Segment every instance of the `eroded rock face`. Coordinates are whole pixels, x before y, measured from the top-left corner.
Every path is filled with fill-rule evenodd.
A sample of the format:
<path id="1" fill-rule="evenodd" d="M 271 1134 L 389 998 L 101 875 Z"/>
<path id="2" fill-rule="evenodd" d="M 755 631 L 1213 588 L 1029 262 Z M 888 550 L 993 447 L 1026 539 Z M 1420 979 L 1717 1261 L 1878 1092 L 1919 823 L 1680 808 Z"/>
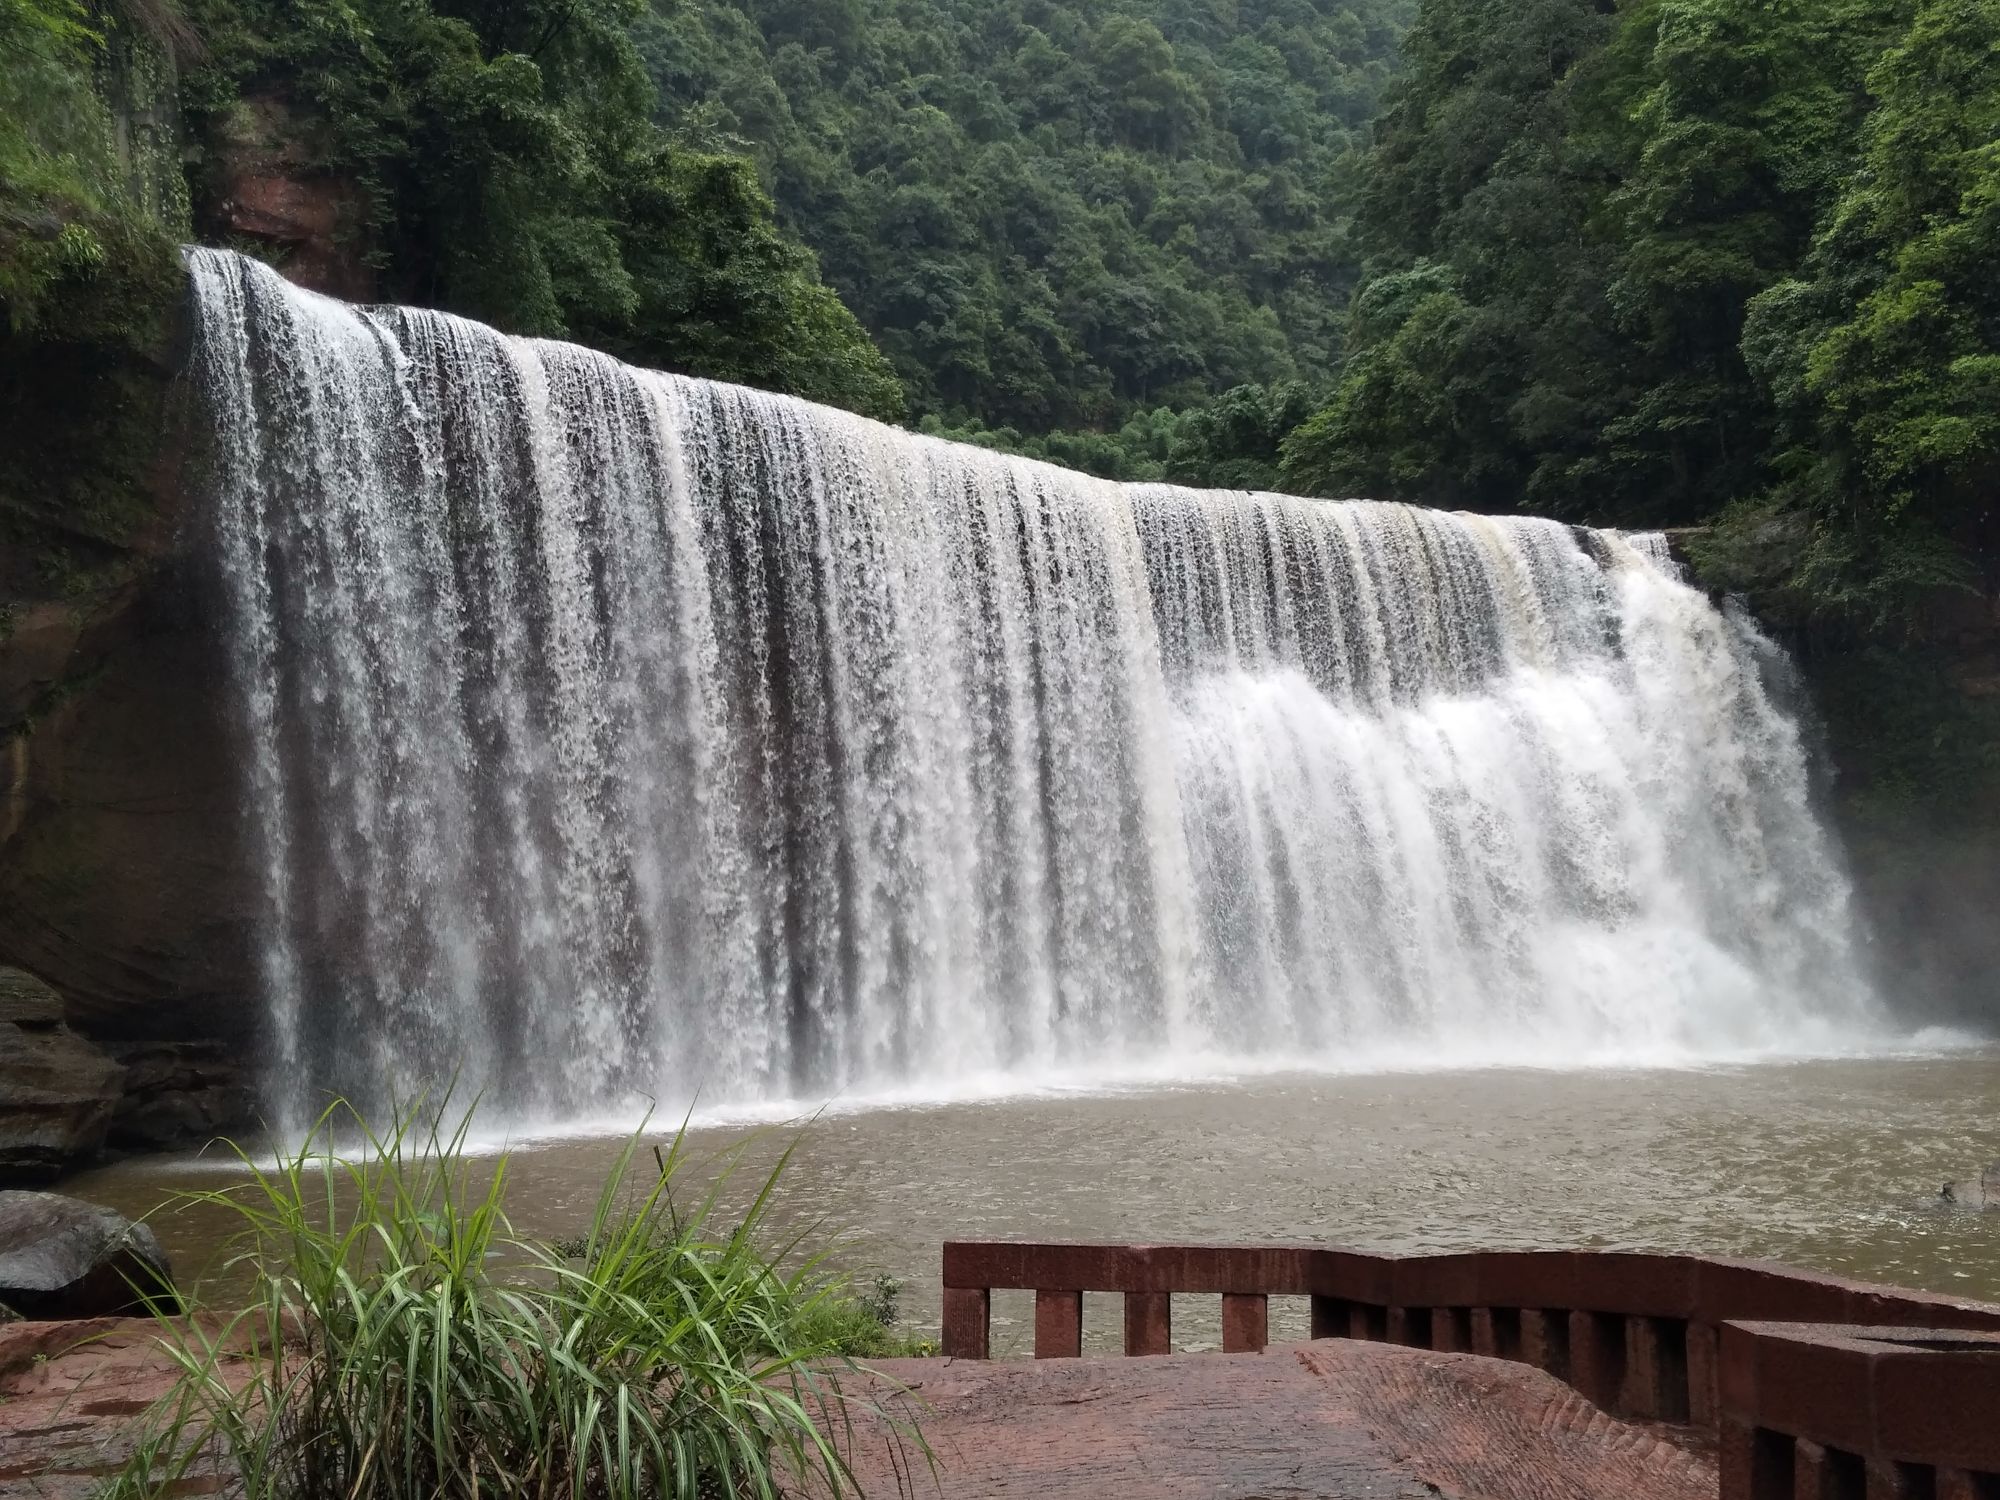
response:
<path id="1" fill-rule="evenodd" d="M 142 1290 L 175 1306 L 170 1265 L 150 1228 L 100 1206 L 58 1194 L 27 1191 L 0 1191 L 0 1301 L 26 1320 L 39 1321 L 113 1316 L 146 1311 Z"/>
<path id="2" fill-rule="evenodd" d="M 122 1092 L 111 1120 L 108 1141 L 115 1149 L 144 1152 L 176 1149 L 239 1133 L 256 1120 L 260 1102 L 251 1069 L 240 1046 L 218 1041 L 193 1040 L 176 1042 L 138 1042 L 117 1046 L 113 1053 L 125 1069 Z"/>
<path id="3" fill-rule="evenodd" d="M 141 1150 L 192 1144 L 254 1123 L 253 1072 L 261 1010 L 251 931 L 262 883 L 239 838 L 238 780 L 199 498 L 205 423 L 180 377 L 191 339 L 169 243 L 189 237 L 171 56 L 135 73 L 125 34 L 113 25 L 105 78 L 135 192 L 169 233 L 155 259 L 114 260 L 84 300 L 99 312 L 32 339 L 0 327 L 0 964 L 27 970 L 61 996 L 53 1012 L 42 989 L 28 1020 L 0 1019 L 0 1184 L 74 1165 L 101 1147 Z M 295 282 L 363 301 L 376 294 L 365 241 L 366 198 L 354 180 L 325 170 L 312 118 L 280 90 L 265 90 L 202 145 L 210 167 L 193 206 L 197 237 L 259 241 Z"/>
<path id="4" fill-rule="evenodd" d="M 365 197 L 354 180 L 317 167 L 312 123 L 302 118 L 282 92 L 268 91 L 249 97 L 233 116 L 219 145 L 217 187 L 213 213 L 234 236 L 271 246 L 282 274 L 300 286 L 349 300 L 370 301 L 377 295 L 373 276 L 359 241 L 367 216 Z"/>
<path id="5" fill-rule="evenodd" d="M 104 1144 L 121 1095 L 125 1068 L 70 1030 L 64 1021 L 60 998 L 44 984 L 19 969 L 0 967 L 0 1085 L 0 1182 L 50 1181 L 68 1166 L 93 1157 Z"/>
<path id="6" fill-rule="evenodd" d="M 45 1179 L 121 1138 L 161 1146 L 165 1122 L 152 1050 L 193 1043 L 249 1058 L 259 1017 L 249 935 L 257 883 L 237 840 L 235 773 L 197 509 L 198 425 L 172 395 L 187 336 L 182 319 L 163 313 L 156 344 L 131 349 L 0 342 L 0 664 L 0 961 L 44 982 L 19 1018 L 0 1021 L 0 1185 Z M 204 1076 L 189 1139 L 203 1138 L 232 1095 Z M 185 288 L 170 275 L 160 294 L 171 303 Z M 118 453 L 118 461 L 92 465 L 97 451 Z M 123 1086 L 150 1090 L 126 1100 Z"/>
<path id="7" fill-rule="evenodd" d="M 0 645 L 0 962 L 42 980 L 21 1018 L 0 1022 L 0 1182 L 38 1180 L 84 1162 L 108 1141 L 140 1150 L 198 1143 L 253 1116 L 246 1078 L 260 1016 L 250 938 L 257 886 L 238 837 L 234 773 L 213 643 L 180 532 L 169 529 L 152 555 L 135 550 L 128 584 L 91 599 L 35 602 L 25 612 L 33 628 Z M 166 1098 L 178 1084 L 191 1090 L 185 1102 Z"/>

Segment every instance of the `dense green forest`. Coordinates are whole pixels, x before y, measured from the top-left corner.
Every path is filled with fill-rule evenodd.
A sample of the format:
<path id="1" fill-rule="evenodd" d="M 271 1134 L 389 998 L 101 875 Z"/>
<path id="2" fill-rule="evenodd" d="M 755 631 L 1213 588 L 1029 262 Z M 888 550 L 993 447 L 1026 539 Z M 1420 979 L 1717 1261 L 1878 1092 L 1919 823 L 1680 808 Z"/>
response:
<path id="1" fill-rule="evenodd" d="M 827 277 L 892 358 L 918 416 L 1014 427 L 1024 433 L 1113 429 L 1148 409 L 1188 407 L 1238 385 L 1327 380 L 1336 366 L 1353 267 L 1344 250 L 1348 194 L 1341 166 L 1378 111 L 1411 0 L 692 0 L 661 0 L 637 29 L 669 125 L 683 137 L 755 154 L 788 226 L 816 249 Z"/>
<path id="2" fill-rule="evenodd" d="M 1329 403 L 1287 441 L 1286 476 L 1300 486 L 1631 524 L 1719 521 L 1703 558 L 1716 581 L 1786 591 L 1804 608 L 1885 623 L 1919 608 L 1941 588 L 1980 582 L 1992 550 L 1990 497 L 2000 450 L 2000 297 L 1990 270 L 2000 238 L 2000 7 L 1989 0 L 1641 0 L 1615 7 L 1590 0 L 1428 0 L 1406 49 L 1407 71 L 1361 167 L 1357 235 L 1369 272 L 1350 309 L 1345 363 Z"/>
<path id="3" fill-rule="evenodd" d="M 110 288 L 156 286 L 176 234 L 219 239 L 232 154 L 258 142 L 349 193 L 345 242 L 381 295 L 458 309 L 516 331 L 576 337 L 637 361 L 764 385 L 1116 475 L 1375 496 L 1629 524 L 1704 524 L 1710 578 L 1870 632 L 1900 629 L 1944 592 L 1989 582 L 2000 415 L 2000 296 L 1990 272 L 2000 228 L 2000 0 L 674 0 L 0 0 L 0 300 L 17 335 L 56 319 L 131 321 Z M 89 85 L 139 35 L 174 64 L 182 135 L 180 190 L 133 195 Z"/>
<path id="4" fill-rule="evenodd" d="M 1811 616 L 1894 630 L 1946 590 L 1987 582 L 2000 299 L 1981 270 L 1994 249 L 2000 10 L 1991 0 L 1426 0 L 1420 5 L 1333 0 L 660 0 L 634 30 L 676 139 L 754 156 L 786 226 L 817 251 L 826 276 L 889 356 L 923 426 L 1116 475 L 1391 497 L 1622 524 L 1708 525 L 1703 561 L 1710 575 Z"/>
<path id="5" fill-rule="evenodd" d="M 783 232 L 748 160 L 678 147 L 652 120 L 654 94 L 630 36 L 637 0 L 487 0 L 434 6 L 397 0 L 123 0 L 88 8 L 71 0 L 0 0 L 0 86 L 7 104 L 0 140 L 0 296 L 13 333 L 31 332 L 40 307 L 69 284 L 86 288 L 103 267 L 105 235 L 152 236 L 151 259 L 185 236 L 230 242 L 224 207 L 233 162 L 272 160 L 351 207 L 338 237 L 382 297 L 450 308 L 522 333 L 573 337 L 637 361 L 786 390 L 893 419 L 904 410 L 899 383 L 849 311 L 819 278 L 811 253 Z M 178 80 L 180 203 L 161 213 L 112 158 L 114 123 L 90 86 L 134 54 L 162 60 Z"/>
<path id="6" fill-rule="evenodd" d="M 775 387 L 891 417 L 902 409 L 894 379 L 840 302 L 819 281 L 809 255 L 779 233 L 754 175 L 740 158 L 677 148 L 649 119 L 654 96 L 629 34 L 638 8 L 625 0 L 445 0 L 435 6 L 401 0 L 188 0 L 187 16 L 205 49 L 182 89 L 196 139 L 225 148 L 259 94 L 281 85 L 305 124 L 313 164 L 355 180 L 366 218 L 354 227 L 391 297 L 454 308 L 521 332 L 573 337 L 634 360 Z M 196 169 L 196 211 L 216 190 Z"/>

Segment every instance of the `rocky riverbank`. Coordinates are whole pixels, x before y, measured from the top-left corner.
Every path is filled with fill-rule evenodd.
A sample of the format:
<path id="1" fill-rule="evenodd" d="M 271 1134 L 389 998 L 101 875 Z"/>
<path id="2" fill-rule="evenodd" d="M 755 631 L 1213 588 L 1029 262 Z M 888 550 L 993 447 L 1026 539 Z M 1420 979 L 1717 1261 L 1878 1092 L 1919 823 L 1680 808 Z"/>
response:
<path id="1" fill-rule="evenodd" d="M 217 1038 L 140 1036 L 91 1039 L 70 1023 L 63 1000 L 52 988 L 21 969 L 0 967 L 0 1142 L 0 1184 L 49 1182 L 66 1170 L 110 1152 L 145 1153 L 199 1143 L 253 1121 L 257 1101 L 243 1050 Z"/>

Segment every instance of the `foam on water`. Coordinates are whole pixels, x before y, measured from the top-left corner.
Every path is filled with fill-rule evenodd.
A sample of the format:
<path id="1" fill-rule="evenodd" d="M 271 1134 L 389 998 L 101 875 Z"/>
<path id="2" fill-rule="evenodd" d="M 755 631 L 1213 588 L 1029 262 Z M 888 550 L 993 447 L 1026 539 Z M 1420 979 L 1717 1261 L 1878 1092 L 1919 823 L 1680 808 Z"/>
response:
<path id="1" fill-rule="evenodd" d="M 216 424 L 214 533 L 251 823 L 264 866 L 263 960 L 280 1097 L 407 1094 L 451 1074 L 521 1121 L 613 1115 L 637 1097 L 749 1109 L 802 1099 L 935 1097 L 1063 1079 L 1165 1078 L 1264 1066 L 1580 1065 L 1840 1051 L 1879 1035 L 1837 851 L 1812 812 L 1800 732 L 1767 685 L 1774 648 L 1680 581 L 1659 539 L 1386 505 L 1121 485 L 911 434 L 796 400 L 649 371 L 426 311 L 355 308 L 297 290 L 254 261 L 191 250 L 198 309 L 197 377 Z"/>

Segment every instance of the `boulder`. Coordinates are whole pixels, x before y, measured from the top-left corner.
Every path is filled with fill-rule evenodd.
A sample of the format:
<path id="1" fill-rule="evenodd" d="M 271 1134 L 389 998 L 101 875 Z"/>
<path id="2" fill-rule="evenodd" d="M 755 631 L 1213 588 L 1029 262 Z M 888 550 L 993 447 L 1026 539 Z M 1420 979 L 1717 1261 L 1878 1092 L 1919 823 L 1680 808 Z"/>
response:
<path id="1" fill-rule="evenodd" d="M 168 1260 L 150 1228 L 103 1207 L 58 1194 L 20 1190 L 0 1192 L 0 1302 L 27 1320 L 40 1321 L 112 1316 L 146 1311 L 142 1289 L 160 1297 L 173 1310 L 179 1309 Z"/>
<path id="2" fill-rule="evenodd" d="M 61 1001 L 53 991 L 22 970 L 0 967 L 0 1077 L 7 1085 L 0 1089 L 0 1182 L 44 1181 L 94 1156 L 103 1145 L 121 1095 L 125 1068 L 71 1031 L 65 1023 Z"/>
<path id="3" fill-rule="evenodd" d="M 244 1048 L 211 1041 L 115 1043 L 111 1051 L 124 1068 L 123 1096 L 111 1120 L 109 1143 L 114 1149 L 144 1152 L 168 1151 L 201 1145 L 257 1126 L 259 1098 Z"/>
<path id="4" fill-rule="evenodd" d="M 2000 1160 L 1987 1164 L 1980 1178 L 1945 1183 L 1940 1194 L 1940 1201 L 1944 1206 L 1976 1211 L 2000 1212 Z"/>

